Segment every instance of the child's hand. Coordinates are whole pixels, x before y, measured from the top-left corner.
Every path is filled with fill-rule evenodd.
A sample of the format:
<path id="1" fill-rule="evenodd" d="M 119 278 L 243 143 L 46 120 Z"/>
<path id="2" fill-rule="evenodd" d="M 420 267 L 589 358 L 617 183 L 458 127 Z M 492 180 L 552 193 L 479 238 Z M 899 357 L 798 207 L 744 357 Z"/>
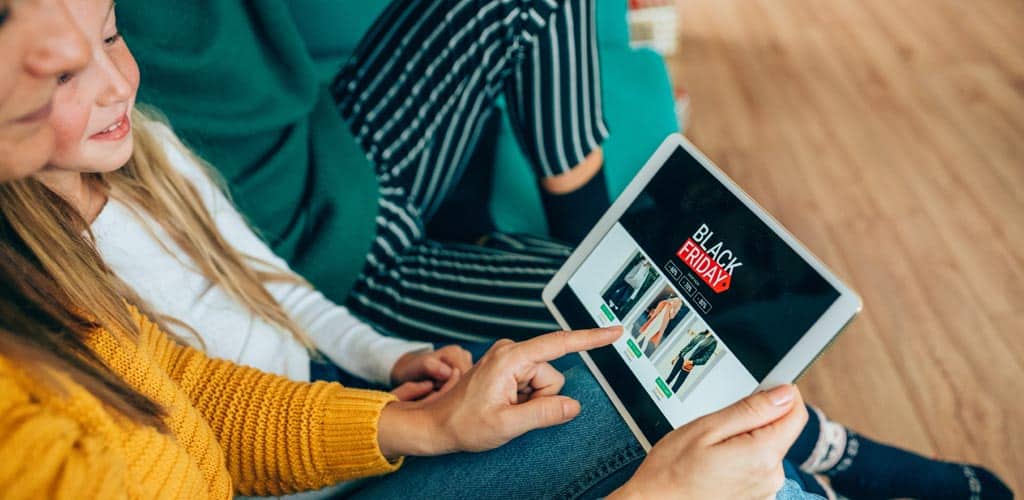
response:
<path id="1" fill-rule="evenodd" d="M 453 385 L 457 383 L 461 373 L 457 368 L 446 383 L 439 388 L 435 387 L 435 382 L 431 380 L 412 381 L 403 383 L 395 388 L 391 391 L 399 401 L 408 402 L 416 402 L 427 403 L 439 397 L 449 390 Z"/>
<path id="2" fill-rule="evenodd" d="M 439 387 L 450 378 L 456 369 L 465 374 L 473 365 L 472 356 L 467 350 L 455 345 L 450 345 L 430 352 L 420 352 L 408 353 L 399 358 L 393 367 L 391 376 L 393 384 L 398 385 L 412 381 L 431 381 L 435 383 L 435 387 Z"/>

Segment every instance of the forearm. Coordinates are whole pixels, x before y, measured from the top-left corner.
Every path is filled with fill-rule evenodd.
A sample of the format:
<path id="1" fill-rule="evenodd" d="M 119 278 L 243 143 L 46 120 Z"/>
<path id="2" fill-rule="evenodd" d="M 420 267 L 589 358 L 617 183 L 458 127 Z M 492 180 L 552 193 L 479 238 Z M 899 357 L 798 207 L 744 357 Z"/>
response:
<path id="1" fill-rule="evenodd" d="M 407 353 L 433 350 L 433 344 L 422 342 L 414 342 L 381 334 L 352 314 L 344 307 L 335 304 L 319 292 L 306 285 L 275 284 L 269 287 L 282 306 L 301 328 L 311 336 L 317 348 L 334 363 L 346 371 L 367 381 L 386 386 L 391 384 L 392 371 L 397 360 Z"/>
<path id="2" fill-rule="evenodd" d="M 433 349 L 431 344 L 383 336 L 351 314 L 347 309 L 334 303 L 308 283 L 297 279 L 265 283 L 267 290 L 299 328 L 311 337 L 317 348 L 333 362 L 350 373 L 371 382 L 389 386 L 394 363 L 402 356 L 410 352 Z M 286 262 L 278 256 L 251 230 L 237 211 L 218 189 L 202 172 L 198 170 L 190 173 L 193 183 L 199 186 L 207 206 L 215 218 L 219 230 L 228 242 L 243 253 L 258 260 L 254 265 L 269 272 L 285 273 L 292 272 Z"/>
<path id="3" fill-rule="evenodd" d="M 274 495 L 319 488 L 345 480 L 394 471 L 399 464 L 384 457 L 378 446 L 378 425 L 382 409 L 395 398 L 387 393 L 344 388 L 337 384 L 296 382 L 221 360 L 212 360 L 189 348 L 174 346 L 168 356 L 167 371 L 178 383 L 207 420 L 225 451 L 229 471 L 239 491 L 245 494 Z"/>

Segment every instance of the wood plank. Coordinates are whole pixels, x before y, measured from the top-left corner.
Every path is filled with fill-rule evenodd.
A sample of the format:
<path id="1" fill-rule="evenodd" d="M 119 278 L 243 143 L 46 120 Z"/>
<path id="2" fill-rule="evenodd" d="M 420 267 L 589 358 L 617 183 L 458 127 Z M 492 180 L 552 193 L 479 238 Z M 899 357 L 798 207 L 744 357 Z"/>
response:
<path id="1" fill-rule="evenodd" d="M 800 382 L 809 400 L 861 432 L 943 458 L 981 462 L 1003 476 L 1017 492 L 1024 491 L 1024 244 L 1024 30 L 1024 1 L 1002 0 L 681 0 L 681 43 L 669 67 L 693 98 L 690 138 L 865 298 L 865 312 Z"/>

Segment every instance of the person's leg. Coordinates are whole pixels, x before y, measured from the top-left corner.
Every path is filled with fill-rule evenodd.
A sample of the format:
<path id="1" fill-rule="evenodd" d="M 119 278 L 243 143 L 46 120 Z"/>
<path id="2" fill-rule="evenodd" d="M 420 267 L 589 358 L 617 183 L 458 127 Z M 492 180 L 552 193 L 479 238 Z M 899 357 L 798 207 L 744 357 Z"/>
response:
<path id="1" fill-rule="evenodd" d="M 609 134 L 603 116 L 601 78 L 593 0 L 567 0 L 560 3 L 557 12 L 539 36 L 538 41 L 527 50 L 525 63 L 517 66 L 507 88 L 508 111 L 513 130 L 535 168 L 539 181 L 551 236 L 572 244 L 580 242 L 610 204 L 603 169 L 604 159 L 601 144 Z"/>
<path id="2" fill-rule="evenodd" d="M 821 410 L 808 405 L 808 423 L 787 455 L 787 459 L 799 466 L 801 470 L 809 474 L 829 476 L 831 486 L 837 493 L 854 498 L 895 498 L 899 497 L 949 499 L 975 498 L 980 499 L 995 499 L 1012 498 L 1012 493 L 1002 481 L 989 471 L 979 466 L 935 460 L 869 439 L 827 418 Z"/>
<path id="3" fill-rule="evenodd" d="M 556 4 L 540 0 L 511 2 L 500 0 L 412 0 L 405 2 L 393 2 L 367 32 L 352 58 L 339 73 L 330 87 L 338 108 L 374 165 L 383 184 L 404 188 L 409 203 L 424 220 L 429 220 L 459 178 L 479 139 L 483 128 L 516 65 L 524 59 L 523 52 L 533 45 L 555 11 Z"/>
<path id="4" fill-rule="evenodd" d="M 520 340 L 559 329 L 540 298 L 542 290 L 569 254 L 569 249 L 557 245 L 547 246 L 527 245 L 515 250 L 474 245 L 442 244 L 428 241 L 381 257 L 369 256 L 370 264 L 353 291 L 348 305 L 359 315 L 383 331 L 405 337 L 434 341 L 468 340 L 482 341 L 505 337 Z M 380 246 L 389 251 L 389 237 L 380 238 Z M 513 236 L 499 235 L 502 239 L 515 240 Z"/>
<path id="5" fill-rule="evenodd" d="M 432 217 L 449 191 L 457 183 L 501 92 L 505 93 L 513 129 L 541 181 L 542 196 L 554 237 L 574 243 L 580 239 L 610 204 L 602 170 L 603 154 L 600 145 L 608 134 L 602 113 L 600 75 L 594 17 L 594 0 L 526 0 L 518 2 L 475 0 L 459 2 L 441 1 L 394 2 L 367 33 L 351 62 L 338 75 L 331 88 L 341 112 L 385 180 L 409 170 L 419 170 L 410 193 L 425 219 Z"/>
<path id="6" fill-rule="evenodd" d="M 595 498 L 608 494 L 628 479 L 646 454 L 588 370 L 577 361 L 565 373 L 566 383 L 562 393 L 581 401 L 581 413 L 573 421 L 561 426 L 531 432 L 496 450 L 474 454 L 465 453 L 431 458 L 408 457 L 402 468 L 393 474 L 369 481 L 354 497 L 359 498 L 407 498 L 412 490 L 421 498 Z"/>
<path id="7" fill-rule="evenodd" d="M 617 287 L 609 296 L 609 301 L 613 310 L 620 311 L 626 300 L 633 291 L 632 287 L 625 283 L 621 283 Z"/>
<path id="8" fill-rule="evenodd" d="M 834 494 L 822 485 L 816 478 L 801 471 L 788 460 L 784 460 L 783 465 L 786 481 L 782 488 L 775 496 L 776 500 L 835 500 Z"/>
<path id="9" fill-rule="evenodd" d="M 651 341 L 644 351 L 644 354 L 649 358 L 653 356 L 654 351 L 656 350 L 658 344 L 653 340 L 653 336 Z"/>
<path id="10" fill-rule="evenodd" d="M 666 384 L 671 386 L 674 380 L 678 377 L 681 370 L 681 365 L 674 362 L 671 370 L 669 376 L 665 379 Z"/>
<path id="11" fill-rule="evenodd" d="M 498 95 L 516 87 L 513 75 L 557 23 L 561 3 L 545 0 L 488 0 L 446 1 L 394 2 L 372 27 L 353 58 L 339 74 L 331 87 L 338 107 L 377 170 L 381 188 L 378 235 L 367 257 L 367 264 L 348 302 L 355 311 L 386 331 L 419 338 L 493 339 L 499 337 L 524 338 L 557 328 L 540 300 L 540 291 L 570 252 L 564 247 L 547 241 L 519 250 L 443 244 L 428 239 L 424 227 L 459 176 Z M 551 130 L 548 145 L 574 137 Z M 562 157 L 558 172 L 571 168 L 574 157 Z M 603 134 L 586 139 L 587 144 L 603 139 Z"/>
<path id="12" fill-rule="evenodd" d="M 486 120 L 478 143 L 474 148 L 463 173 L 453 188 L 446 193 L 443 201 L 427 223 L 426 234 L 435 241 L 467 243 L 475 243 L 483 237 L 497 230 L 490 208 L 496 170 L 497 150 L 503 118 L 498 113 L 494 113 Z"/>
<path id="13" fill-rule="evenodd" d="M 678 377 L 675 382 L 672 386 L 672 392 L 674 393 L 678 392 L 684 383 L 688 376 L 690 372 L 685 370 L 681 369 L 679 373 Z"/>

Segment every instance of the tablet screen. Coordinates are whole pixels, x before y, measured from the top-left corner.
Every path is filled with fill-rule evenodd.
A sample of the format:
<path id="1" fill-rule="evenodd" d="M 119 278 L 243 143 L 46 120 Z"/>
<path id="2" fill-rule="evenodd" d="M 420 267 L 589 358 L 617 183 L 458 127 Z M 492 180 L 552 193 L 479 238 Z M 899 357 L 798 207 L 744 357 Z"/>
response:
<path id="1" fill-rule="evenodd" d="M 679 147 L 617 223 L 612 226 L 569 280 L 561 295 L 574 295 L 571 305 L 561 296 L 555 302 L 572 327 L 622 325 L 625 334 L 604 352 L 592 354 L 623 403 L 634 413 L 636 404 L 651 410 L 651 401 L 673 428 L 749 395 L 841 294 L 693 157 Z M 610 354 L 615 357 L 612 375 L 606 370 Z M 630 384 L 610 379 L 630 376 Z"/>

